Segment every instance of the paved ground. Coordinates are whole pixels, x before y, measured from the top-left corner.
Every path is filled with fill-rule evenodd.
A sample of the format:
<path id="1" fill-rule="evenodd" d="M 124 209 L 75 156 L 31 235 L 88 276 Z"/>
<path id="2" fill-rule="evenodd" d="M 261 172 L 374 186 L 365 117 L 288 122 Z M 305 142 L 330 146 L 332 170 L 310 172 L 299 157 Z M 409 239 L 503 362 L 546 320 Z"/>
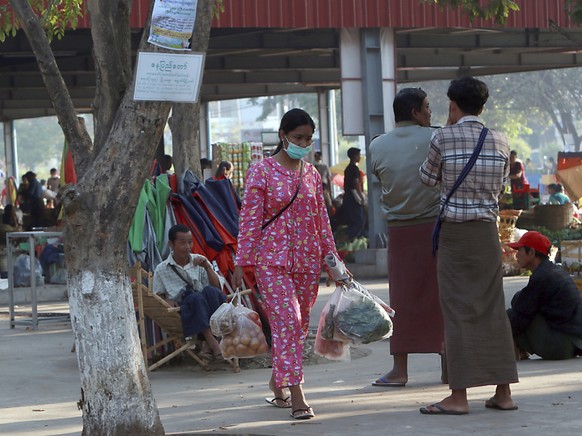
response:
<path id="1" fill-rule="evenodd" d="M 518 363 L 520 383 L 513 386 L 514 397 L 520 408 L 515 412 L 502 412 L 486 409 L 483 402 L 492 394 L 492 387 L 476 388 L 469 390 L 471 413 L 465 416 L 425 416 L 419 414 L 418 408 L 447 396 L 447 388 L 439 383 L 440 372 L 438 355 L 413 355 L 410 360 L 410 382 L 405 388 L 379 388 L 370 386 L 370 382 L 386 371 L 391 364 L 389 356 L 389 341 L 364 347 L 357 352 L 364 357 L 343 363 L 332 363 L 306 366 L 306 394 L 317 415 L 313 420 L 301 422 L 291 420 L 288 410 L 274 408 L 265 403 L 264 397 L 268 395 L 267 381 L 270 375 L 270 369 L 249 369 L 237 374 L 230 372 L 226 366 L 208 373 L 189 365 L 165 366 L 149 375 L 164 427 L 168 433 L 213 434 L 308 435 L 464 435 L 469 434 L 492 435 L 579 435 L 582 428 L 582 359 L 554 362 L 535 359 Z M 76 358 L 71 352 L 72 334 L 68 324 L 42 326 L 38 332 L 32 332 L 21 326 L 10 331 L 7 316 L 0 318 L 0 435 L 78 435 L 82 427 L 80 414 L 76 406 L 80 389 Z M 527 281 L 523 278 L 506 278 L 505 283 L 507 299 Z M 319 300 L 314 310 L 313 325 L 317 322 L 321 310 L 332 289 L 322 286 Z M 365 281 L 366 285 L 379 295 L 386 296 L 386 287 L 379 281 Z M 50 311 L 57 311 L 62 305 L 42 306 Z"/>

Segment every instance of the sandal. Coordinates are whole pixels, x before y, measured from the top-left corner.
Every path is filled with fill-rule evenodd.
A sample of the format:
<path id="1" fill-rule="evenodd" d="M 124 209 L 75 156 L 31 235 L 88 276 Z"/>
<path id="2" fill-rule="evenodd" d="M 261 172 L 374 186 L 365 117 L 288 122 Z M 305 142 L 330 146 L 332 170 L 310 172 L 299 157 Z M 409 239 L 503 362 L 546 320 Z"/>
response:
<path id="1" fill-rule="evenodd" d="M 268 396 L 265 400 L 265 401 L 273 406 L 280 408 L 291 408 L 292 406 L 290 399 L 290 397 L 283 398 L 279 397 L 275 397 L 269 398 Z"/>
<path id="2" fill-rule="evenodd" d="M 315 417 L 314 413 L 311 407 L 308 406 L 307 408 L 302 408 L 294 410 L 291 412 L 290 416 L 295 419 L 302 420 L 306 420 Z"/>

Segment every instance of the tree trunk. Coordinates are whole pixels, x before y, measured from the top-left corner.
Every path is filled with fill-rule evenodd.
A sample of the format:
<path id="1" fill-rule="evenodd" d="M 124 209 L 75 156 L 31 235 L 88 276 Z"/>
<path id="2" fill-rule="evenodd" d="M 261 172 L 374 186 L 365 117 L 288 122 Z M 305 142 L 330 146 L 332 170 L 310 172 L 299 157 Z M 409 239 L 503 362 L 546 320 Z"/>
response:
<path id="1" fill-rule="evenodd" d="M 92 170 L 85 174 L 78 184 L 67 189 L 63 201 L 66 213 L 65 238 L 66 260 L 69 277 L 68 286 L 72 325 L 75 336 L 82 388 L 83 434 L 92 435 L 163 434 L 163 430 L 140 351 L 135 314 L 127 271 L 127 235 L 141 188 L 145 180 L 169 112 L 170 103 L 132 102 L 129 92 L 122 103 L 124 108 L 117 116 L 108 139 L 96 159 Z"/>
<path id="2" fill-rule="evenodd" d="M 68 286 L 70 297 L 71 318 L 77 346 L 77 353 L 82 382 L 80 406 L 83 411 L 83 435 L 162 435 L 164 432 L 144 366 L 138 337 L 135 331 L 135 314 L 131 292 L 131 285 L 124 270 L 120 269 L 115 272 L 109 267 L 101 267 L 87 264 L 84 270 L 69 271 Z M 96 254 L 94 249 L 88 249 L 89 253 Z"/>
<path id="3" fill-rule="evenodd" d="M 200 118 L 199 114 L 200 108 L 200 103 L 180 103 L 172 105 L 172 115 L 168 123 L 172 133 L 173 155 L 173 160 L 174 170 L 177 175 L 182 175 L 187 169 L 191 169 L 200 179 L 202 174 L 200 163 L 200 145 L 199 122 Z"/>
<path id="4" fill-rule="evenodd" d="M 202 172 L 200 164 L 201 151 L 200 136 L 200 102 L 191 104 L 183 103 L 173 105 L 172 112 L 172 116 L 169 123 L 172 132 L 173 154 L 173 161 L 175 173 L 181 175 L 185 170 L 190 169 L 202 180 Z M 213 7 L 216 0 L 199 0 L 197 8 L 197 12 L 194 33 L 191 44 L 192 51 L 197 52 L 207 52 L 212 20 Z"/>
<path id="5" fill-rule="evenodd" d="M 91 21 L 91 31 L 93 43 L 93 55 L 95 62 L 95 70 L 98 84 L 93 104 L 93 108 L 95 131 L 95 153 L 98 153 L 107 138 L 121 101 L 132 79 L 131 48 L 131 33 L 129 25 L 129 19 L 132 0 L 118 0 L 114 2 L 99 0 L 87 0 L 87 6 Z"/>

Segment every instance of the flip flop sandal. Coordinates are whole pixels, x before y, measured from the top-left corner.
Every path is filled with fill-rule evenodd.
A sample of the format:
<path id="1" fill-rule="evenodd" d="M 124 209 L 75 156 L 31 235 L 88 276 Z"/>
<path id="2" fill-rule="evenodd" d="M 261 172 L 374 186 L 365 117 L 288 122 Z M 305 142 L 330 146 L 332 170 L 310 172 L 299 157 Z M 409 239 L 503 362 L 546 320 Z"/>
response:
<path id="1" fill-rule="evenodd" d="M 403 382 L 393 382 L 388 380 L 383 377 L 382 377 L 377 380 L 373 382 L 372 381 L 372 386 L 385 387 L 403 387 L 407 384 Z"/>
<path id="2" fill-rule="evenodd" d="M 293 406 L 290 402 L 290 397 L 283 398 L 277 397 L 273 397 L 271 398 L 267 397 L 266 396 L 265 401 L 271 405 L 278 408 L 290 408 Z M 284 403 L 284 406 L 279 404 Z"/>
<path id="3" fill-rule="evenodd" d="M 498 405 L 496 401 L 491 400 L 487 400 L 485 403 L 485 407 L 487 408 L 499 410 L 504 411 L 511 411 L 518 410 L 518 406 L 514 405 L 513 407 L 505 408 Z"/>
<path id="4" fill-rule="evenodd" d="M 295 419 L 300 420 L 305 420 L 313 418 L 315 416 L 311 407 L 307 407 L 309 408 L 305 408 L 297 409 L 291 412 L 290 416 Z"/>
<path id="5" fill-rule="evenodd" d="M 437 410 L 431 410 L 427 407 L 423 407 L 419 409 L 421 414 L 434 415 L 464 415 L 469 413 L 465 411 L 446 410 L 440 403 L 436 403 L 429 406 L 427 406 L 433 408 Z"/>

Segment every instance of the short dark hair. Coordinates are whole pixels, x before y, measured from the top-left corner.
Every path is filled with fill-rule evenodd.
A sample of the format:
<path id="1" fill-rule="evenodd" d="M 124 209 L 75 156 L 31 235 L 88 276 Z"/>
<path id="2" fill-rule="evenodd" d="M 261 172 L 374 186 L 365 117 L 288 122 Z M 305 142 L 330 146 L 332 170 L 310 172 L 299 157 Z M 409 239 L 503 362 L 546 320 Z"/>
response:
<path id="1" fill-rule="evenodd" d="M 361 153 L 361 149 L 360 148 L 352 147 L 347 150 L 347 154 L 348 158 L 352 159 L 357 155 Z"/>
<path id="2" fill-rule="evenodd" d="M 211 168 L 212 164 L 212 162 L 207 158 L 201 158 L 200 160 L 200 164 L 202 169 L 206 169 Z"/>
<path id="3" fill-rule="evenodd" d="M 37 176 L 37 174 L 32 171 L 28 171 L 23 175 L 23 179 L 24 178 L 30 182 L 32 182 Z"/>
<path id="4" fill-rule="evenodd" d="M 301 109 L 297 108 L 293 108 L 285 113 L 281 120 L 279 131 L 283 131 L 286 135 L 298 127 L 308 125 L 315 131 L 316 127 L 314 122 L 310 115 L 305 111 Z M 284 141 L 280 140 L 278 145 L 273 154 L 274 155 L 278 153 L 282 149 Z"/>
<path id="5" fill-rule="evenodd" d="M 50 174 L 56 173 L 57 171 L 57 169 L 55 168 L 51 168 L 50 170 Z"/>
<path id="6" fill-rule="evenodd" d="M 314 158 L 317 159 L 322 158 L 322 152 L 320 151 L 316 151 L 314 154 Z"/>
<path id="7" fill-rule="evenodd" d="M 404 88 L 398 92 L 394 100 L 393 105 L 394 114 L 396 122 L 413 120 L 412 113 L 413 108 L 420 112 L 423 102 L 427 97 L 427 93 L 420 88 Z"/>
<path id="8" fill-rule="evenodd" d="M 517 151 L 513 150 L 511 150 L 510 153 L 510 155 L 512 155 L 516 157 L 518 156 Z"/>
<path id="9" fill-rule="evenodd" d="M 189 228 L 186 225 L 182 224 L 176 224 L 169 229 L 168 236 L 169 241 L 173 242 L 176 240 L 178 232 L 179 233 L 187 233 L 191 232 Z"/>
<path id="10" fill-rule="evenodd" d="M 552 183 L 548 185 L 548 189 L 552 189 L 556 191 L 557 192 L 563 192 L 563 187 L 561 184 L 557 183 Z"/>
<path id="11" fill-rule="evenodd" d="M 479 115 L 488 99 L 489 94 L 487 85 L 483 82 L 470 76 L 465 76 L 458 79 L 452 80 L 448 89 L 447 95 L 450 100 L 455 102 L 460 109 L 465 113 L 471 115 Z"/>
<path id="12" fill-rule="evenodd" d="M 167 154 L 164 154 L 164 155 L 160 157 L 160 166 L 162 171 L 165 172 L 169 171 L 172 165 L 173 161 L 172 156 Z"/>

